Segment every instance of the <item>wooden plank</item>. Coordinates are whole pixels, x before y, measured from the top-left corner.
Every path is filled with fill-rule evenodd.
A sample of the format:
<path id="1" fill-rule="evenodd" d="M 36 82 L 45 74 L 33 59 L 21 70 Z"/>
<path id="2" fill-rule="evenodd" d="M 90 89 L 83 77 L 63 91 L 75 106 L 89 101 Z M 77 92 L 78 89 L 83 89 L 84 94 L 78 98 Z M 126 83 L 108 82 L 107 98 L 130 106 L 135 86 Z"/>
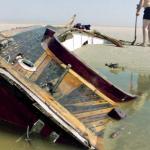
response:
<path id="1" fill-rule="evenodd" d="M 38 60 L 35 62 L 35 67 L 37 67 L 44 61 L 47 56 L 47 54 L 48 53 L 44 52 L 43 53 L 39 58 L 40 59 L 36 59 Z"/>
<path id="2" fill-rule="evenodd" d="M 105 129 L 105 126 L 100 126 L 93 128 L 93 130 L 97 133 Z"/>
<path id="3" fill-rule="evenodd" d="M 113 108 L 108 108 L 104 109 L 92 111 L 82 113 L 76 114 L 74 115 L 79 119 L 81 119 L 86 118 L 91 116 L 98 115 L 110 112 L 112 109 Z"/>
<path id="4" fill-rule="evenodd" d="M 110 122 L 110 119 L 108 118 L 104 118 L 104 119 L 90 122 L 84 124 L 88 124 L 86 125 L 90 127 L 95 127 L 106 124 L 106 123 Z"/>
<path id="5" fill-rule="evenodd" d="M 38 67 L 36 71 L 37 72 L 35 72 L 31 75 L 30 76 L 30 80 L 35 81 L 36 81 L 46 67 L 49 63 L 50 61 L 49 57 L 48 56 L 44 59 L 46 60 L 43 60 L 43 61 Z"/>
<path id="6" fill-rule="evenodd" d="M 36 72 L 38 72 L 38 69 L 39 67 L 43 62 L 46 58 L 47 56 L 46 52 L 44 52 L 37 60 L 34 65 L 37 69 Z M 30 72 L 28 71 L 27 75 L 26 73 L 26 78 L 30 78 L 35 72 Z"/>
<path id="7" fill-rule="evenodd" d="M 98 105 L 109 104 L 107 101 L 99 100 L 96 101 L 95 99 L 94 101 L 82 102 L 80 102 L 72 104 L 67 104 L 64 106 L 93 106 Z"/>
<path id="8" fill-rule="evenodd" d="M 29 73 L 33 73 L 25 69 L 18 63 L 17 63 L 13 65 L 14 69 L 18 72 L 24 76 Z"/>
<path id="9" fill-rule="evenodd" d="M 94 86 L 90 83 L 85 80 L 85 79 L 80 76 L 75 72 L 71 69 L 70 68 L 69 72 L 79 79 L 79 80 L 92 90 L 94 92 L 102 98 L 104 99 L 114 106 L 118 106 L 118 104 L 105 95 L 101 92 Z M 61 64 L 65 69 L 66 65 L 64 64 Z"/>
<path id="10" fill-rule="evenodd" d="M 62 93 L 65 95 L 67 95 L 73 91 L 74 90 L 80 87 L 81 85 L 82 84 L 80 80 L 79 80 L 70 73 L 68 71 L 68 73 L 64 78 L 60 85 L 59 84 L 59 89 L 61 92 Z"/>
<path id="11" fill-rule="evenodd" d="M 108 118 L 108 115 L 106 114 L 102 114 L 100 115 L 93 116 L 86 118 L 82 119 L 82 122 L 85 124 L 96 121 L 101 120 Z"/>

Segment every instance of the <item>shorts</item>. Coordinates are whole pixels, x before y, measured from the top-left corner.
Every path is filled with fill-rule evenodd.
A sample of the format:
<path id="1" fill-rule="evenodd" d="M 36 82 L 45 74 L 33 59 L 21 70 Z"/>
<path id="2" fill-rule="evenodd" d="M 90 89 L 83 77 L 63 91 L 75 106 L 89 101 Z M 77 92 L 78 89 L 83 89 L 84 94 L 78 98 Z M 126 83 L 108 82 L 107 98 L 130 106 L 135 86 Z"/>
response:
<path id="1" fill-rule="evenodd" d="M 148 8 L 145 8 L 143 18 L 144 19 L 150 20 L 150 7 L 146 7 Z"/>

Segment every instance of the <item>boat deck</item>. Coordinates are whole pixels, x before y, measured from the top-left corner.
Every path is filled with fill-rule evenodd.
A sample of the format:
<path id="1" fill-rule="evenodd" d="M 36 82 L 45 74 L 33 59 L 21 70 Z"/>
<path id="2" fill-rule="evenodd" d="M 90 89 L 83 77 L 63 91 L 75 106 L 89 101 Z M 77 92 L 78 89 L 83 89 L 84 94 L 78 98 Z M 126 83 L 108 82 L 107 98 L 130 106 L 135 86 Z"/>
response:
<path id="1" fill-rule="evenodd" d="M 90 91 L 86 91 L 84 86 L 82 86 L 77 89 L 71 92 L 70 94 L 63 98 L 60 98 L 58 102 L 62 105 L 68 110 L 83 123 L 87 127 L 93 132 L 97 135 L 102 135 L 102 133 L 105 127 L 106 123 L 110 120 L 107 114 L 112 108 L 112 105 L 106 101 L 102 99 L 101 99 L 92 92 Z M 77 92 L 78 90 L 81 91 L 82 95 L 83 96 L 78 96 Z"/>
<path id="2" fill-rule="evenodd" d="M 20 83 L 19 86 L 21 85 L 27 88 L 30 92 L 34 94 L 41 99 L 41 102 L 34 100 L 36 101 L 32 103 L 37 107 L 39 105 L 40 110 L 44 112 L 47 110 L 46 115 L 51 119 L 58 124 L 65 130 L 71 134 L 81 142 L 83 142 L 80 137 L 85 138 L 90 144 L 84 143 L 87 147 L 89 145 L 98 149 L 103 149 L 102 141 L 104 132 L 104 130 L 109 122 L 112 120 L 107 115 L 113 108 L 116 103 L 111 102 L 103 97 L 102 99 L 100 92 L 98 92 L 81 77 L 76 74 L 71 68 L 65 76 L 54 93 L 49 90 L 54 87 L 62 75 L 66 71 L 65 66 L 58 61 L 52 54 L 46 52 L 42 49 L 40 45 L 35 45 L 32 51 L 27 47 L 26 38 L 28 38 L 29 43 L 29 38 L 33 38 L 32 40 L 36 41 L 37 39 L 24 33 L 23 35 L 18 35 L 19 37 L 16 37 L 15 43 L 17 43 L 17 47 L 12 50 L 12 44 L 8 47 L 2 51 L 0 61 L 0 68 L 5 68 L 5 69 L 13 80 L 13 77 Z M 12 63 L 17 53 L 23 53 L 25 58 L 33 62 L 35 67 L 37 71 L 33 72 L 23 69 L 18 63 Z M 24 36 L 23 41 L 20 40 L 20 36 Z M 11 57 L 8 63 L 8 57 L 5 57 L 10 55 Z M 46 109 L 43 107 L 49 107 Z M 42 105 L 40 104 L 42 101 Z M 37 105 L 34 104 L 37 103 Z"/>
<path id="3" fill-rule="evenodd" d="M 105 128 L 107 123 L 111 120 L 108 116 L 107 113 L 111 111 L 114 106 L 110 103 L 107 101 L 103 99 L 98 95 L 70 73 L 68 73 L 64 78 L 63 80 L 56 91 L 52 95 L 58 103 L 66 109 L 74 116 L 84 124 L 87 128 L 91 130 L 94 134 L 102 137 L 103 136 L 103 132 Z M 47 81 L 49 81 L 50 85 L 54 85 L 57 81 L 65 69 L 56 63 L 54 60 L 50 59 L 51 60 L 47 65 L 43 72 L 45 72 L 40 75 L 35 82 L 40 86 L 45 89 L 47 88 Z"/>

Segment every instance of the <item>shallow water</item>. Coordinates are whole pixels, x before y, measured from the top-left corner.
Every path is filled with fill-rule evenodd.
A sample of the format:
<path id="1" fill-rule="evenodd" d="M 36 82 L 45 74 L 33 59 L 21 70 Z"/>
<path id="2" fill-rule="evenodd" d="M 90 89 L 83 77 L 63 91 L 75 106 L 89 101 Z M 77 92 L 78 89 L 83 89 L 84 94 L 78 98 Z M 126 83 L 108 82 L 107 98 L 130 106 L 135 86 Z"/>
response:
<path id="1" fill-rule="evenodd" d="M 139 95 L 137 99 L 131 102 L 126 103 L 121 106 L 124 111 L 126 112 L 127 116 L 124 120 L 117 122 L 113 122 L 108 125 L 105 134 L 105 144 L 106 150 L 135 150 L 133 149 L 140 150 L 146 150 L 150 149 L 149 141 L 150 131 L 149 133 L 150 129 L 149 123 L 150 125 L 150 119 L 149 114 L 150 116 L 150 109 L 149 111 L 150 105 L 150 75 L 146 74 L 148 75 L 134 73 L 127 71 L 121 72 L 117 74 L 108 73 L 109 68 L 101 71 L 102 72 L 107 76 L 109 80 L 110 80 L 115 84 L 125 90 L 131 93 Z M 113 139 L 111 138 L 111 134 L 117 131 L 120 130 L 119 135 L 119 136 Z"/>
<path id="2" fill-rule="evenodd" d="M 70 147 L 66 145 L 56 144 L 52 143 L 49 141 L 45 139 L 43 139 L 39 136 L 38 135 L 34 135 L 30 136 L 30 140 L 29 142 L 25 140 L 25 133 L 23 132 L 16 131 L 16 128 L 15 131 L 8 126 L 6 125 L 0 125 L 0 150 L 80 150 L 82 149 L 73 148 L 75 147 Z"/>
<path id="3" fill-rule="evenodd" d="M 115 85 L 124 90 L 127 92 L 138 95 L 137 99 L 133 101 L 121 104 L 120 108 L 121 107 L 123 111 L 127 114 L 127 116 L 124 120 L 120 121 L 114 121 L 108 125 L 105 131 L 104 137 L 104 141 L 106 150 L 146 150 L 150 149 L 149 141 L 150 133 L 150 116 L 149 118 L 150 112 L 150 73 L 145 70 L 145 74 L 143 73 L 132 72 L 128 70 L 124 69 L 111 69 L 107 67 L 106 66 L 102 68 L 98 67 L 100 62 L 100 64 L 102 64 L 101 60 L 101 56 L 99 59 L 100 54 L 95 52 L 93 53 L 89 50 L 86 51 L 86 55 L 85 54 L 84 55 L 85 51 L 80 50 L 82 51 L 77 51 L 77 53 L 76 54 L 81 56 L 83 60 L 92 66 L 99 74 L 103 75 L 106 79 L 110 81 Z M 111 138 L 112 134 L 118 132 L 116 131 L 120 131 L 117 133 L 119 133 L 117 137 L 115 138 Z M 99 58 L 97 59 L 95 61 L 95 58 Z M 105 64 L 105 62 L 102 63 Z M 93 55 L 94 57 L 91 56 Z"/>
<path id="4" fill-rule="evenodd" d="M 107 125 L 104 136 L 104 143 L 106 150 L 146 150 L 150 149 L 149 141 L 150 133 L 150 116 L 149 118 L 150 112 L 150 73 L 146 72 L 146 74 L 142 73 L 138 73 L 132 72 L 128 70 L 122 69 L 111 69 L 107 67 L 99 68 L 97 68 L 98 64 L 95 65 L 91 64 L 92 67 L 95 68 L 98 73 L 102 75 L 108 80 L 112 82 L 115 85 L 127 92 L 138 95 L 137 99 L 134 99 L 136 100 L 121 104 L 120 107 L 127 115 L 127 117 L 121 121 L 113 121 Z M 119 133 L 117 137 L 112 139 L 111 135 L 116 132 L 119 131 L 118 133 Z M 87 60 L 86 61 L 86 57 L 82 55 L 84 61 L 89 62 L 91 61 Z M 86 54 L 87 56 L 88 54 L 88 50 Z"/>
<path id="5" fill-rule="evenodd" d="M 149 107 L 150 109 L 150 75 L 147 75 L 134 73 L 127 71 L 120 72 L 116 71 L 117 72 L 111 70 L 107 68 L 102 68 L 104 69 L 99 69 L 100 73 L 106 76 L 108 80 L 109 80 L 122 89 L 127 90 L 125 91 L 140 95 L 137 99 L 131 102 L 125 103 L 121 105 L 122 109 L 126 112 L 127 116 L 124 120 L 120 121 L 113 121 L 112 123 L 108 124 L 107 128 L 105 131 L 104 138 L 106 150 L 134 150 L 132 149 L 141 150 L 146 150 L 150 149 L 149 141 L 150 133 L 150 125 L 149 127 L 150 122 L 150 118 L 149 116 L 150 112 Z M 63 145 L 52 144 L 47 140 L 45 140 L 40 137 L 38 137 L 34 136 L 31 141 L 31 145 L 23 139 L 18 142 L 16 142 L 19 137 L 23 135 L 23 133 L 17 133 L 7 129 L 7 127 L 3 128 L 1 125 L 0 130 L 0 145 L 2 149 L 9 150 L 26 150 L 24 149 L 33 150 L 47 150 L 49 149 L 54 150 L 52 149 L 59 150 L 74 150 L 78 148 L 76 148 Z M 109 136 L 113 133 L 121 129 L 122 129 L 118 137 L 113 139 Z"/>
<path id="6" fill-rule="evenodd" d="M 139 95 L 137 99 L 131 102 L 125 103 L 119 106 L 126 112 L 127 116 L 124 120 L 120 121 L 114 121 L 108 125 L 105 131 L 104 139 L 106 150 L 148 150 L 150 149 L 149 139 L 150 135 L 150 116 L 149 118 L 150 112 L 150 74 L 145 74 L 147 75 L 131 72 L 127 70 L 113 70 L 106 67 L 104 68 L 94 68 L 101 74 L 102 74 L 115 85 L 128 92 Z M 0 125 L 0 149 L 11 150 L 27 150 L 25 149 L 32 150 L 77 150 L 77 148 L 65 146 L 65 145 L 52 144 L 47 140 L 41 138 L 41 137 L 37 136 L 33 136 L 30 144 L 24 140 L 24 138 L 18 141 L 18 139 L 25 133 L 21 132 L 12 131 L 8 126 L 4 125 Z M 111 134 L 119 130 L 120 130 L 119 136 L 113 139 L 111 138 Z M 88 59 L 90 58 L 90 54 L 88 57 L 88 51 L 86 54 Z M 98 65 L 94 66 L 97 67 Z"/>

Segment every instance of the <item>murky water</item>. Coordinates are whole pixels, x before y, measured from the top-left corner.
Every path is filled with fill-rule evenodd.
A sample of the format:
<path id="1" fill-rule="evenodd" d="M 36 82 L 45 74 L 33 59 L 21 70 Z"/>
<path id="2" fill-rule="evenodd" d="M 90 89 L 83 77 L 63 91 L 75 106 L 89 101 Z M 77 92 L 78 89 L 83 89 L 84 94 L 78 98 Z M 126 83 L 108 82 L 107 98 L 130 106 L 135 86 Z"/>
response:
<path id="1" fill-rule="evenodd" d="M 146 74 L 132 72 L 128 70 L 116 69 L 118 70 L 111 69 L 107 67 L 101 68 L 97 68 L 98 64 L 95 67 L 92 63 L 91 66 L 96 69 L 96 71 L 103 75 L 110 81 L 117 86 L 127 92 L 138 95 L 137 99 L 136 100 L 121 104 L 120 107 L 127 115 L 128 116 L 124 119 L 120 121 L 113 121 L 107 125 L 104 136 L 104 141 L 105 149 L 108 150 L 149 150 L 150 148 L 149 142 L 150 132 L 150 108 L 150 73 L 147 72 Z M 86 58 L 82 53 L 82 59 L 87 62 L 92 62 L 93 57 L 90 61 L 86 59 Z M 117 135 L 115 138 L 111 138 L 113 133 L 117 133 Z M 87 50 L 86 56 L 88 56 L 88 52 Z"/>
<path id="2" fill-rule="evenodd" d="M 139 74 L 130 72 L 129 71 L 117 72 L 111 72 L 113 71 L 107 68 L 102 68 L 104 69 L 99 69 L 100 72 L 108 78 L 106 79 L 108 79 L 121 88 L 129 92 L 140 95 L 137 100 L 135 100 L 131 102 L 125 103 L 121 105 L 122 109 L 127 113 L 127 117 L 124 120 L 120 121 L 113 121 L 112 123 L 108 124 L 107 128 L 105 131 L 104 138 L 106 150 L 134 150 L 132 149 L 141 150 L 146 150 L 150 149 L 149 141 L 150 133 L 150 125 L 149 127 L 150 121 L 150 109 L 149 111 L 150 105 L 150 75 Z M 11 150 L 49 150 L 47 149 L 56 150 L 77 150 L 77 148 L 71 147 L 69 147 L 65 145 L 51 144 L 49 141 L 37 136 L 33 136 L 30 144 L 22 138 L 20 140 L 20 138 L 24 133 L 21 132 L 17 133 L 6 127 L 8 126 L 0 126 L 0 149 Z M 119 136 L 115 138 L 111 138 L 111 134 L 121 129 Z"/>
<path id="3" fill-rule="evenodd" d="M 16 128 L 14 131 L 10 126 L 4 125 L 0 125 L 0 150 L 80 150 L 82 149 L 73 148 L 75 147 L 70 147 L 66 145 L 56 144 L 52 143 L 48 140 L 44 139 L 41 139 L 43 138 L 37 135 L 34 135 L 30 136 L 30 141 L 27 141 L 25 138 L 25 134 L 24 132 L 16 131 Z"/>
<path id="4" fill-rule="evenodd" d="M 150 131 L 150 125 L 149 127 L 150 120 L 150 116 L 149 118 L 150 112 L 149 108 L 150 106 L 150 75 L 139 74 L 126 71 L 115 74 L 110 73 L 107 69 L 100 71 L 102 72 L 115 84 L 127 91 L 138 95 L 137 99 L 131 102 L 125 103 L 121 106 L 124 111 L 126 112 L 127 116 L 124 120 L 110 123 L 107 128 L 105 134 L 105 144 L 106 150 L 135 150 L 133 149 L 140 150 L 146 150 L 150 149 L 149 141 Z M 113 139 L 111 138 L 111 134 L 117 131 L 119 130 L 119 136 Z"/>
<path id="5" fill-rule="evenodd" d="M 139 95 L 137 99 L 131 102 L 125 103 L 121 105 L 122 109 L 126 112 L 127 116 L 124 120 L 120 121 L 114 121 L 108 125 L 105 131 L 104 139 L 106 150 L 149 150 L 150 148 L 149 140 L 150 134 L 150 97 L 150 74 L 145 75 L 132 72 L 125 70 L 124 71 L 120 70 L 115 71 L 106 67 L 104 68 L 96 68 L 96 70 L 107 77 L 107 79 L 124 90 L 131 93 Z M 64 145 L 52 144 L 47 140 L 43 139 L 38 136 L 33 136 L 29 144 L 24 138 L 20 138 L 25 133 L 19 132 L 14 131 L 5 125 L 0 125 L 0 150 L 27 150 L 25 149 L 32 150 L 77 150 L 77 148 L 71 147 Z M 111 134 L 119 130 L 121 130 L 119 134 L 115 139 L 111 138 Z M 88 56 L 88 52 L 86 55 Z"/>

